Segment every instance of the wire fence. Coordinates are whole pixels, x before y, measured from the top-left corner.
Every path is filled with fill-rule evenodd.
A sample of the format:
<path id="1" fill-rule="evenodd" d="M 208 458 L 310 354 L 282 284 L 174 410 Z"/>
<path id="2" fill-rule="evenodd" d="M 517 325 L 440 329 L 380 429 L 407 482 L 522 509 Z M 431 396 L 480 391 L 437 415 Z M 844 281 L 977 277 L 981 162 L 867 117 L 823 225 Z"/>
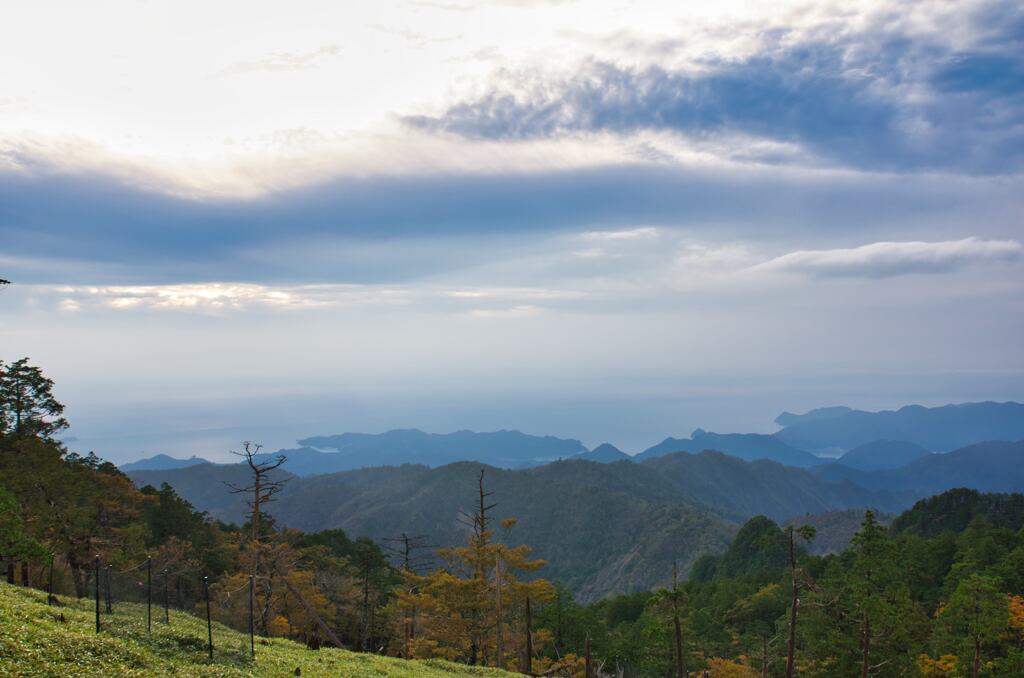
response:
<path id="1" fill-rule="evenodd" d="M 144 621 L 146 633 L 152 633 L 155 623 L 173 627 L 174 613 L 187 613 L 206 622 L 206 654 L 211 661 L 217 648 L 214 637 L 214 609 L 235 609 L 235 598 L 248 599 L 245 613 L 249 638 L 248 651 L 250 658 L 255 658 L 256 652 L 254 614 L 255 578 L 251 576 L 241 585 L 229 590 L 211 583 L 208 576 L 192 571 L 157 570 L 151 557 L 128 567 L 116 567 L 95 556 L 90 573 L 91 585 L 90 596 L 93 600 L 96 633 L 117 632 L 119 623 Z M 232 649 L 231 654 L 237 656 L 237 652 Z"/>
<path id="2" fill-rule="evenodd" d="M 6 581 L 45 591 L 49 605 L 62 605 L 59 595 L 88 601 L 97 634 L 123 635 L 177 629 L 183 631 L 172 641 L 185 652 L 202 652 L 212 661 L 215 657 L 256 661 L 256 626 L 254 622 L 256 594 L 259 577 L 242 577 L 243 581 L 229 589 L 221 583 L 214 583 L 197 568 L 174 563 L 162 568 L 152 557 L 128 564 L 107 562 L 97 554 L 87 568 L 72 571 L 68 564 L 51 555 L 47 562 L 31 568 L 28 564 L 5 559 Z M 222 624 L 249 636 L 244 650 L 238 646 L 236 633 L 231 634 L 232 644 L 222 637 L 223 647 L 218 646 L 217 632 L 224 634 Z M 196 642 L 195 618 L 205 623 L 205 643 Z"/>

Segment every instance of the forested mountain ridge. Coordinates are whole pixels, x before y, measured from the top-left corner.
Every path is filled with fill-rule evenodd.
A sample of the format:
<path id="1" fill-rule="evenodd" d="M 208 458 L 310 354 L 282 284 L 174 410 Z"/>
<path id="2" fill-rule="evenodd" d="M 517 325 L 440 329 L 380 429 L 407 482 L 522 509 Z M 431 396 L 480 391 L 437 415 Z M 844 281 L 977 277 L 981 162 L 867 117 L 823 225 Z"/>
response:
<path id="1" fill-rule="evenodd" d="M 584 600 L 652 587 L 666 578 L 665 564 L 677 560 L 684 569 L 702 553 L 721 551 L 731 539 L 735 524 L 692 502 L 679 501 L 670 484 L 658 482 L 657 474 L 628 462 L 611 465 L 580 461 L 566 461 L 523 472 L 486 467 L 487 484 L 497 504 L 497 516 L 519 518 L 516 537 L 532 545 L 535 555 L 549 561 L 545 576 L 556 576 Z M 472 483 L 482 465 L 471 462 L 460 462 L 433 469 L 422 466 L 379 467 L 327 475 L 293 478 L 267 510 L 279 524 L 314 532 L 314 524 L 344 529 L 347 533 L 380 541 L 406 533 L 424 535 L 431 544 L 463 544 L 468 530 L 459 518 L 473 503 Z M 239 522 L 245 519 L 246 506 L 238 496 L 229 495 L 223 481 L 235 482 L 244 478 L 244 469 L 238 467 L 234 481 L 224 471 L 233 467 L 215 467 L 219 474 L 206 474 L 194 467 L 170 472 L 142 472 L 130 476 L 138 483 L 169 483 L 185 496 L 197 498 L 197 506 L 224 520 Z"/>
<path id="2" fill-rule="evenodd" d="M 833 482 L 849 481 L 868 489 L 910 492 L 920 497 L 941 492 L 956 487 L 967 487 L 986 492 L 1012 492 L 1024 489 L 1024 440 L 1015 442 L 994 441 L 975 444 L 943 454 L 929 454 L 899 468 L 873 471 L 862 471 L 839 464 L 828 464 L 809 470 L 818 477 Z"/>
<path id="3" fill-rule="evenodd" d="M 891 526 L 894 533 L 910 533 L 925 537 L 931 537 L 946 533 L 958 533 L 964 531 L 973 521 L 980 520 L 995 528 L 1017 531 L 1024 527 L 1024 493 L 983 493 L 967 488 L 957 488 L 921 500 L 893 520 Z"/>
<path id="4" fill-rule="evenodd" d="M 894 510 L 909 503 L 908 498 L 898 494 L 870 491 L 848 482 L 823 482 L 808 471 L 765 460 L 746 461 L 715 451 L 706 451 L 698 454 L 678 453 L 652 459 L 643 464 L 674 485 L 680 496 L 690 497 L 721 514 L 739 521 L 761 513 L 779 521 L 794 515 L 851 507 L 876 506 L 885 510 Z"/>
<path id="5" fill-rule="evenodd" d="M 737 522 L 761 512 L 782 519 L 795 514 L 874 504 L 889 509 L 908 504 L 892 494 L 867 491 L 852 485 L 826 483 L 803 470 L 768 462 L 746 462 L 713 451 L 697 454 L 677 453 L 639 464 L 627 461 L 605 464 L 573 459 L 518 471 L 487 468 L 487 478 L 501 514 L 520 518 L 519 536 L 534 547 L 536 555 L 550 561 L 548 574 L 564 582 L 584 601 L 610 594 L 640 590 L 666 582 L 670 563 L 677 560 L 684 570 L 702 554 L 719 552 L 729 542 Z M 292 479 L 268 510 L 281 524 L 309 531 L 332 528 L 379 540 L 405 532 L 425 535 L 434 544 L 462 543 L 466 531 L 457 518 L 472 498 L 467 490 L 480 464 L 461 462 L 432 469 L 416 465 L 372 468 Z M 129 474 L 137 483 L 158 485 L 165 481 L 200 508 L 223 520 L 244 521 L 246 507 L 240 497 L 229 495 L 223 481 L 237 482 L 244 477 L 244 467 L 217 466 L 209 475 L 200 466 L 165 472 L 144 472 Z"/>
<path id="6" fill-rule="evenodd" d="M 665 563 L 678 559 L 684 568 L 702 553 L 712 553 L 724 546 L 738 522 L 760 513 L 780 522 L 797 516 L 871 507 L 884 512 L 898 512 L 924 496 L 962 485 L 986 491 L 1007 491 L 1024 487 L 1024 443 L 987 443 L 948 453 L 923 457 L 900 469 L 867 472 L 833 464 L 805 471 L 764 460 L 749 462 L 716 452 L 670 454 L 638 463 L 627 461 L 602 464 L 573 459 L 517 471 L 488 469 L 503 514 L 522 518 L 522 537 L 534 546 L 537 555 L 551 561 L 553 573 L 583 599 L 590 600 L 612 592 L 629 592 L 665 582 Z M 456 517 L 468 499 L 466 488 L 479 464 L 462 462 L 431 469 L 420 465 L 369 468 L 292 479 L 268 510 L 283 524 L 311 531 L 339 527 L 351 534 L 381 540 L 409 530 L 424 534 L 434 543 L 457 543 L 465 534 Z M 244 521 L 245 502 L 228 492 L 223 481 L 238 482 L 246 475 L 243 466 L 231 465 L 130 473 L 139 485 L 167 482 L 196 506 L 223 520 Z M 825 530 L 820 546 L 831 552 L 841 547 L 854 528 L 852 518 L 834 542 Z"/>
<path id="7" fill-rule="evenodd" d="M 837 463 L 856 469 L 868 471 L 899 468 L 931 453 L 929 450 L 910 442 L 894 440 L 877 440 L 857 447 L 847 452 L 837 459 Z"/>

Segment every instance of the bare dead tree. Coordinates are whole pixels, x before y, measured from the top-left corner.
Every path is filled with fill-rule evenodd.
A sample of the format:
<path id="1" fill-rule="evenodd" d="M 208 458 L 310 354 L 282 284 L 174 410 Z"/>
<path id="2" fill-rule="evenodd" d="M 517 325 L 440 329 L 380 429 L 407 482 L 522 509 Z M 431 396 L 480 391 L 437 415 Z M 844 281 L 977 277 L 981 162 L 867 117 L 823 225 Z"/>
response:
<path id="1" fill-rule="evenodd" d="M 474 577 L 483 592 L 487 587 L 487 554 L 492 533 L 489 527 L 489 512 L 495 508 L 498 504 L 488 502 L 493 493 L 486 491 L 484 483 L 485 469 L 481 468 L 477 481 L 477 498 L 473 506 L 473 513 L 469 514 L 460 510 L 457 520 L 472 530 L 471 545 L 474 551 Z M 470 664 L 475 665 L 478 660 L 478 653 L 483 648 L 482 637 L 484 632 L 483 611 L 479 606 L 474 611 L 471 635 L 470 652 Z"/>
<path id="2" fill-rule="evenodd" d="M 287 459 L 285 455 L 278 455 L 274 458 L 261 461 L 256 460 L 263 445 L 243 441 L 243 452 L 230 451 L 231 453 L 244 459 L 251 471 L 252 483 L 243 487 L 224 481 L 233 494 L 247 494 L 252 496 L 246 501 L 251 510 L 251 526 L 254 555 L 251 575 L 258 576 L 258 556 L 260 541 L 260 522 L 263 506 L 275 500 L 275 495 L 282 490 L 288 479 L 284 478 L 275 479 L 271 476 L 271 472 L 283 465 Z"/>
<path id="3" fill-rule="evenodd" d="M 477 490 L 478 496 L 473 506 L 473 514 L 468 514 L 464 511 L 459 510 L 458 522 L 472 529 L 472 545 L 476 551 L 475 566 L 475 577 L 483 581 L 486 576 L 485 552 L 490 543 L 491 532 L 489 528 L 489 512 L 496 507 L 497 503 L 488 504 L 488 499 L 493 493 L 485 490 L 484 481 L 485 469 L 481 468 L 477 481 Z"/>
<path id="4" fill-rule="evenodd" d="M 270 473 L 284 464 L 287 459 L 283 454 L 271 460 L 257 461 L 262 445 L 244 441 L 242 452 L 230 451 L 235 455 L 243 458 L 252 473 L 252 483 L 245 486 L 238 486 L 226 481 L 224 482 L 231 490 L 231 494 L 251 494 L 252 498 L 246 501 L 252 512 L 251 523 L 252 539 L 258 542 L 260 525 L 261 509 L 264 504 L 274 501 L 274 496 L 282 490 L 288 479 L 282 479 L 274 480 L 270 478 Z"/>
<path id="5" fill-rule="evenodd" d="M 798 567 L 796 544 L 796 536 L 798 535 L 806 541 L 812 540 L 815 535 L 815 528 L 810 525 L 804 525 L 798 528 L 789 526 L 786 531 L 788 543 L 788 557 L 791 580 L 791 602 L 788 635 L 786 671 L 786 678 L 793 678 L 795 667 L 795 653 L 798 613 L 800 602 L 799 594 L 801 573 Z"/>

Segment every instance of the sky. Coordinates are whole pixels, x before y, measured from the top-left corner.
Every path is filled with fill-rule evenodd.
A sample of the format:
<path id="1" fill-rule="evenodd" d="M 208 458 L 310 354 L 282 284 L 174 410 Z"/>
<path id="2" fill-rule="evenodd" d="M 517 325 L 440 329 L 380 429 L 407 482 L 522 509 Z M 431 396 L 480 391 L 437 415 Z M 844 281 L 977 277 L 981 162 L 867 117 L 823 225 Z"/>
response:
<path id="1" fill-rule="evenodd" d="M 224 459 L 246 439 L 277 449 L 309 435 L 415 427 L 430 431 L 513 429 L 614 444 L 631 453 L 694 430 L 771 432 L 778 413 L 839 404 L 870 409 L 1024 397 L 1024 9 L 1015 1 L 655 2 L 504 0 L 406 0 L 398 2 L 39 2 L 8 6 L 0 36 L 0 237 L 0 333 L 0 360 L 28 357 L 52 377 L 71 423 L 69 447 L 121 462 L 156 453 Z"/>

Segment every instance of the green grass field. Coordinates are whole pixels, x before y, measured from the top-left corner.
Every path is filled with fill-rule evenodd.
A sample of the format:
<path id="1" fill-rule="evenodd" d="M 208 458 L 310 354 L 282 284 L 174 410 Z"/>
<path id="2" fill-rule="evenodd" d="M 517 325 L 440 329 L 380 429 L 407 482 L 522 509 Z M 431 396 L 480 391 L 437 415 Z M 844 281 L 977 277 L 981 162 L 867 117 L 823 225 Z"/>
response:
<path id="1" fill-rule="evenodd" d="M 170 625 L 163 623 L 163 610 L 154 605 L 152 634 L 146 634 L 145 605 L 122 603 L 115 605 L 114 615 L 105 616 L 104 632 L 96 634 L 92 602 L 62 597 L 60 606 L 47 606 L 45 593 L 0 583 L 0 676 L 94 677 L 147 676 L 290 676 L 299 668 L 302 676 L 339 676 L 347 678 L 454 678 L 476 676 L 507 678 L 516 675 L 495 669 L 472 667 L 435 660 L 409 661 L 334 649 L 310 650 L 303 645 L 283 639 L 257 639 L 255 662 L 249 658 L 249 637 L 217 623 L 213 624 L 214 660 L 208 660 L 206 620 L 172 610 Z"/>

